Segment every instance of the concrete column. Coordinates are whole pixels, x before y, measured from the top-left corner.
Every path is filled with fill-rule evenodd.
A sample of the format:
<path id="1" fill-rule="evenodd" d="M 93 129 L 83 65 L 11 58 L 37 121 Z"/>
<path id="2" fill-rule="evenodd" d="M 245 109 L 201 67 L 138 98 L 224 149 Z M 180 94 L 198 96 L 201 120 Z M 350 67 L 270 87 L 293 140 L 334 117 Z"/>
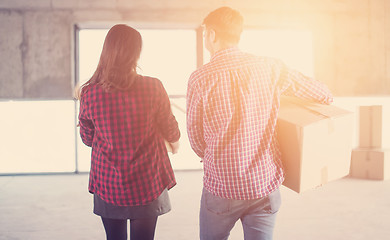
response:
<path id="1" fill-rule="evenodd" d="M 71 65 L 72 61 L 71 56 L 71 41 L 72 43 L 71 32 L 73 31 L 70 12 L 61 11 L 49 12 L 42 11 L 29 11 L 25 13 L 24 24 L 24 35 L 26 48 L 24 58 L 24 98 L 61 98 L 70 99 L 72 91 L 72 76 Z"/>
<path id="2" fill-rule="evenodd" d="M 23 97 L 23 55 L 24 51 L 23 36 L 23 15 L 19 12 L 14 11 L 0 10 L 0 81 L 0 98 L 10 98 L 14 97 L 19 98 Z"/>

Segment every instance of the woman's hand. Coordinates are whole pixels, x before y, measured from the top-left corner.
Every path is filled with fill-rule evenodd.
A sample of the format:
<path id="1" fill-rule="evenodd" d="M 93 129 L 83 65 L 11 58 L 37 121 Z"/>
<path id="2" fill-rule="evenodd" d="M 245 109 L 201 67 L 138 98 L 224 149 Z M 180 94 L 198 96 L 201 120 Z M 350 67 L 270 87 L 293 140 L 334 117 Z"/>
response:
<path id="1" fill-rule="evenodd" d="M 180 146 L 179 141 L 173 142 L 172 143 L 170 142 L 165 141 L 168 152 L 172 152 L 172 154 L 176 154 L 177 153 Z"/>
<path id="2" fill-rule="evenodd" d="M 175 141 L 177 142 L 170 143 L 172 149 L 172 153 L 175 154 L 177 153 L 180 146 L 180 145 L 179 141 Z"/>

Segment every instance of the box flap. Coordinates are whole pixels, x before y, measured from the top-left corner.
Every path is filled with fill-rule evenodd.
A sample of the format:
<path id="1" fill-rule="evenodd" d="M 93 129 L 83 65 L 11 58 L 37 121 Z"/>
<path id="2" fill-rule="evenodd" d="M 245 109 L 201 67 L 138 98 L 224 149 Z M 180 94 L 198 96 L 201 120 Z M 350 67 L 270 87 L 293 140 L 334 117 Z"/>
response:
<path id="1" fill-rule="evenodd" d="M 279 122 L 280 120 L 293 123 L 299 126 L 305 126 L 319 121 L 325 119 L 334 118 L 348 114 L 352 112 L 337 107 L 332 105 L 326 105 L 313 102 L 309 101 L 302 100 L 298 98 L 292 97 L 287 97 L 283 96 L 280 101 L 281 102 L 278 118 Z"/>

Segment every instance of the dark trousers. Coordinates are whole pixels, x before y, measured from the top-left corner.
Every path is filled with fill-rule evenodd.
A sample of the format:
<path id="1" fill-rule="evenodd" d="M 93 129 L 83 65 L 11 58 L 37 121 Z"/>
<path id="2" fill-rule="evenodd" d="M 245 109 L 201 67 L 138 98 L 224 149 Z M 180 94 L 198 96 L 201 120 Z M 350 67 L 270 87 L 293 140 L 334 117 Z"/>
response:
<path id="1" fill-rule="evenodd" d="M 157 217 L 151 217 L 153 218 L 135 219 L 130 219 L 130 240 L 153 240 L 154 238 L 155 230 L 157 221 Z M 106 232 L 107 240 L 127 240 L 127 219 L 117 219 L 103 218 L 102 216 L 102 221 Z"/>

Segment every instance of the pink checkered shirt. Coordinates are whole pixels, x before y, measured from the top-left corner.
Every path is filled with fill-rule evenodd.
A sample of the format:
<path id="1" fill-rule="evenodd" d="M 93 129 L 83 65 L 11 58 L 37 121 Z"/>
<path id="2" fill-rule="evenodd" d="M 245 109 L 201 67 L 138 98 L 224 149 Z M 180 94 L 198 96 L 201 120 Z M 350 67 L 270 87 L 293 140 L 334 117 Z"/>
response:
<path id="1" fill-rule="evenodd" d="M 222 198 L 243 200 L 261 198 L 276 190 L 283 183 L 284 175 L 281 159 L 281 155 L 276 138 L 276 126 L 281 94 L 288 95 L 327 104 L 333 101 L 332 95 L 325 85 L 285 66 L 282 61 L 270 58 L 259 57 L 245 53 L 236 48 L 230 48 L 218 52 L 213 56 L 210 62 L 194 72 L 189 79 L 187 97 L 187 130 L 191 145 L 196 154 L 203 159 L 204 167 L 204 188 L 214 194 Z"/>
<path id="2" fill-rule="evenodd" d="M 106 91 L 98 84 L 93 83 L 83 88 L 81 93 L 79 119 L 81 140 L 88 146 L 92 147 L 90 176 L 89 181 L 89 191 L 108 203 L 118 206 L 133 206 L 148 205 L 158 197 L 165 189 L 169 189 L 177 184 L 164 141 L 174 142 L 179 140 L 180 134 L 177 121 L 172 113 L 169 98 L 160 80 L 144 76 L 139 76 L 128 91 Z"/>

